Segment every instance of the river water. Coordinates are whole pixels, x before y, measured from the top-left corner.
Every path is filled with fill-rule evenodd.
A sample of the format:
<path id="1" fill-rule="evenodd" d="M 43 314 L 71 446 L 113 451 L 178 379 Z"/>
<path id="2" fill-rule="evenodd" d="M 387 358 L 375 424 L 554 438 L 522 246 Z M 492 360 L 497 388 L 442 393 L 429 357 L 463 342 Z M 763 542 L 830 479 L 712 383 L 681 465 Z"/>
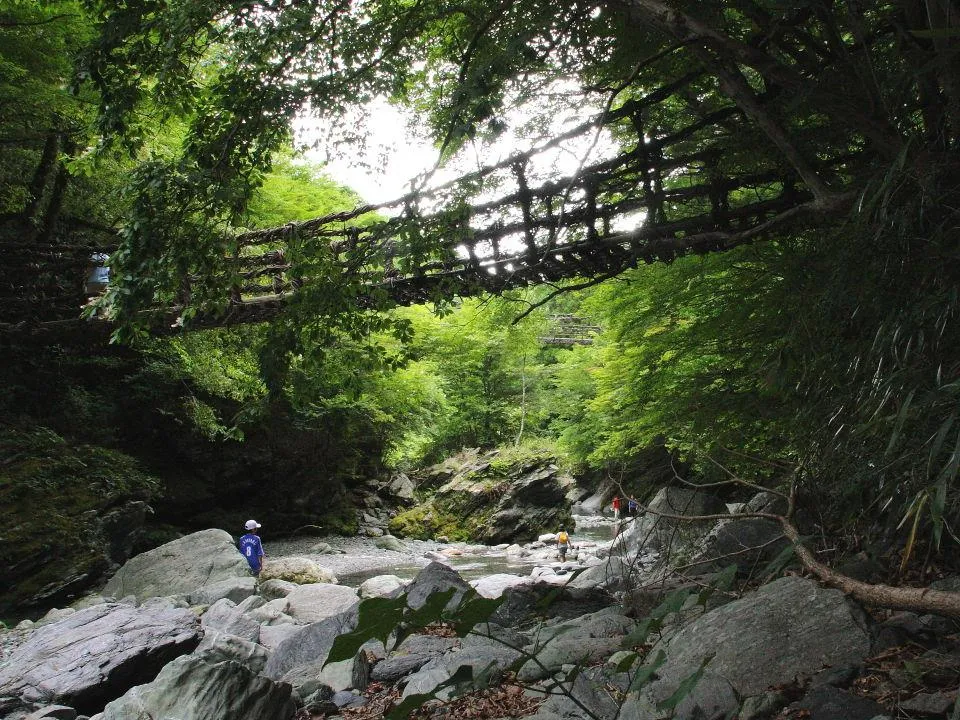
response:
<path id="1" fill-rule="evenodd" d="M 325 537 L 293 538 L 271 541 L 268 534 L 262 539 L 267 558 L 293 556 L 306 557 L 333 571 L 342 585 L 355 586 L 376 575 L 391 574 L 409 580 L 432 561 L 424 554 L 430 552 L 453 553 L 446 562 L 467 581 L 493 574 L 505 573 L 528 576 L 534 566 L 546 564 L 551 559 L 545 551 L 535 552 L 528 557 L 508 556 L 502 546 L 495 547 L 465 543 L 439 543 L 435 541 L 403 540 L 404 552 L 383 549 L 376 546 L 376 538 L 331 536 Z M 571 544 L 592 547 L 610 543 L 614 537 L 615 525 L 612 519 L 600 516 L 574 516 L 576 527 L 571 534 Z M 323 554 L 316 551 L 322 542 L 339 552 L 335 554 Z"/>

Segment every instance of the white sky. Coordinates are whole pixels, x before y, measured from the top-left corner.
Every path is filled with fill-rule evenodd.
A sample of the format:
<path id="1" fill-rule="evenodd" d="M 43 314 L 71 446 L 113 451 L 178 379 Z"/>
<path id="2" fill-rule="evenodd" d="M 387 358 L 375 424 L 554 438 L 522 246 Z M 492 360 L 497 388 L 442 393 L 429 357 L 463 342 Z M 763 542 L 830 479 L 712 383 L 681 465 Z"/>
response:
<path id="1" fill-rule="evenodd" d="M 384 99 L 377 99 L 345 123 L 356 142 L 345 156 L 338 152 L 329 142 L 330 126 L 314 119 L 303 119 L 298 130 L 299 140 L 316 146 L 305 153 L 308 160 L 322 165 L 332 179 L 355 190 L 366 202 L 379 203 L 396 199 L 411 189 L 411 180 L 434 167 L 439 154 L 426 137 L 413 114 L 391 105 Z M 531 121 L 539 112 L 544 118 L 546 129 L 536 143 L 580 123 L 598 111 L 595 107 L 576 106 L 550 111 L 542 106 L 536 108 L 520 107 L 508 112 L 506 117 L 511 129 L 492 144 L 469 145 L 434 175 L 431 184 L 439 184 L 484 165 L 489 165 L 532 147 L 532 141 L 522 138 L 517 128 Z M 594 138 L 578 138 L 537 158 L 527 173 L 531 186 L 547 178 L 555 179 L 573 174 L 584 159 L 589 164 L 609 155 L 615 148 L 605 131 L 592 148 Z"/>

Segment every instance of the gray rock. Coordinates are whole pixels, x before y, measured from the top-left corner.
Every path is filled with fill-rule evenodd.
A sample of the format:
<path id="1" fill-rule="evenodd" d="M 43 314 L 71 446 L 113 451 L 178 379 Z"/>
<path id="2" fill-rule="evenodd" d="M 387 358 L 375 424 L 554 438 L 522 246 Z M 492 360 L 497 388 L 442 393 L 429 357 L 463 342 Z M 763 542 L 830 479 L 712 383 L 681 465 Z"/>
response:
<path id="1" fill-rule="evenodd" d="M 610 556 L 600 564 L 587 568 L 581 572 L 569 582 L 568 587 L 582 589 L 589 589 L 593 588 L 613 592 L 627 589 L 635 585 L 639 576 L 641 569 L 640 565 L 615 556 Z"/>
<path id="2" fill-rule="evenodd" d="M 248 565 L 235 546 L 232 537 L 223 530 L 210 529 L 191 534 L 168 543 L 131 559 L 111 578 L 102 594 L 115 597 L 135 596 L 139 600 L 176 594 L 189 594 L 206 585 L 235 578 L 249 577 Z"/>
<path id="3" fill-rule="evenodd" d="M 714 520 L 693 522 L 662 517 L 658 513 L 681 516 L 726 514 L 726 505 L 718 498 L 708 493 L 687 488 L 663 487 L 648 505 L 650 512 L 627 523 L 624 531 L 618 535 L 611 549 L 611 554 L 632 558 L 637 557 L 646 549 L 656 550 L 669 559 L 671 565 L 683 564 L 690 560 L 699 542 L 717 524 Z"/>
<path id="4" fill-rule="evenodd" d="M 259 591 L 259 595 L 267 601 L 284 598 L 291 592 L 299 586 L 295 583 L 278 579 L 270 579 L 260 584 Z"/>
<path id="5" fill-rule="evenodd" d="M 521 576 L 504 573 L 501 573 L 487 576 L 474 580 L 469 583 L 482 597 L 489 598 L 500 598 L 506 590 L 510 588 L 531 583 L 535 580 L 528 576 Z"/>
<path id="6" fill-rule="evenodd" d="M 228 599 L 234 602 L 238 603 L 255 594 L 256 579 L 251 576 L 232 578 L 202 586 L 188 595 L 190 605 L 211 605 L 222 599 Z"/>
<path id="7" fill-rule="evenodd" d="M 509 588 L 504 593 L 504 601 L 491 617 L 491 621 L 505 627 L 521 627 L 546 618 L 570 619 L 595 612 L 613 604 L 614 600 L 610 594 L 598 588 L 557 587 L 543 582 Z"/>
<path id="8" fill-rule="evenodd" d="M 763 567 L 778 556 L 788 544 L 778 523 L 766 519 L 752 518 L 719 521 L 703 540 L 690 562 L 692 572 L 706 572 L 720 570 L 734 563 L 741 574 L 747 574 Z"/>
<path id="9" fill-rule="evenodd" d="M 548 677 L 562 668 L 564 664 L 590 663 L 608 657 L 620 648 L 623 637 L 635 627 L 634 621 L 618 613 L 614 607 L 545 627 L 535 634 L 533 643 L 524 647 L 524 652 L 532 657 L 519 669 L 518 678 L 524 681 L 533 681 Z"/>
<path id="10" fill-rule="evenodd" d="M 294 583 L 298 585 L 320 583 L 337 583 L 337 579 L 332 571 L 305 557 L 282 557 L 280 558 L 271 558 L 266 561 L 259 577 L 261 582 L 277 579 Z"/>
<path id="11" fill-rule="evenodd" d="M 204 636 L 200 644 L 193 654 L 208 663 L 213 664 L 227 660 L 235 661 L 257 674 L 261 673 L 265 666 L 269 656 L 268 649 L 256 643 L 239 637 L 215 630 L 209 630 Z"/>
<path id="12" fill-rule="evenodd" d="M 760 695 L 748 697 L 744 701 L 740 711 L 739 720 L 763 720 L 767 718 L 771 718 L 781 709 L 787 704 L 786 698 L 780 693 L 775 691 L 769 691 Z"/>
<path id="13" fill-rule="evenodd" d="M 261 607 L 265 605 L 268 601 L 259 595 L 255 595 L 248 598 L 242 602 L 237 604 L 237 608 L 242 612 L 246 613 Z"/>
<path id="14" fill-rule="evenodd" d="M 391 479 L 385 490 L 394 497 L 404 501 L 413 501 L 415 498 L 415 485 L 411 479 L 404 473 L 397 473 Z"/>
<path id="15" fill-rule="evenodd" d="M 487 625 L 498 639 L 489 638 L 471 634 L 462 639 L 460 648 L 455 648 L 432 660 L 415 673 L 409 676 L 403 692 L 404 699 L 413 694 L 428 694 L 433 693 L 462 667 L 469 667 L 475 677 L 482 672 L 489 672 L 495 678 L 517 660 L 520 656 L 520 652 L 508 646 L 520 647 L 524 640 L 515 633 L 491 625 Z M 449 687 L 437 692 L 438 699 L 448 699 L 452 691 Z"/>
<path id="16" fill-rule="evenodd" d="M 357 605 L 346 611 L 301 628 L 299 631 L 281 642 L 269 659 L 263 673 L 267 677 L 278 680 L 296 666 L 325 660 L 336 637 L 341 634 L 350 632 L 356 628 L 358 617 Z"/>
<path id="17" fill-rule="evenodd" d="M 279 625 L 261 626 L 260 631 L 259 643 L 271 652 L 275 651 L 284 640 L 300 632 L 304 626 L 293 624 L 277 624 Z"/>
<path id="18" fill-rule="evenodd" d="M 349 692 L 341 691 L 334 694 L 331 700 L 333 704 L 340 708 L 345 708 L 360 707 L 366 704 L 367 700 L 362 697 Z"/>
<path id="19" fill-rule="evenodd" d="M 287 613 L 301 623 L 314 623 L 342 612 L 355 605 L 360 601 L 355 589 L 345 586 L 326 583 L 312 583 L 300 586 L 284 597 L 287 607 Z"/>
<path id="20" fill-rule="evenodd" d="M 618 717 L 624 720 L 635 720 L 658 717 L 653 714 L 641 714 L 631 713 L 628 705 L 624 703 L 624 710 L 618 714 L 618 704 L 602 684 L 589 678 L 585 672 L 575 678 L 571 688 L 569 683 L 564 683 L 568 694 L 550 694 L 534 717 L 538 720 L 593 720 Z M 590 710 L 590 715 L 585 711 L 584 707 Z"/>
<path id="21" fill-rule="evenodd" d="M 296 710 L 290 686 L 255 674 L 238 663 L 227 661 L 214 664 L 207 663 L 197 657 L 186 656 L 167 664 L 153 682 L 133 688 L 121 698 L 106 705 L 102 720 L 130 720 L 134 718 L 146 718 L 188 720 L 209 720 L 213 718 L 228 718 L 232 720 L 291 720 Z"/>
<path id="22" fill-rule="evenodd" d="M 227 633 L 252 642 L 259 642 L 260 626 L 257 622 L 240 611 L 236 605 L 229 599 L 222 599 L 211 605 L 201 618 L 201 625 L 206 630 L 215 630 Z"/>
<path id="23" fill-rule="evenodd" d="M 394 682 L 420 669 L 428 662 L 460 644 L 459 640 L 426 635 L 411 635 L 385 659 L 373 667 L 371 674 L 371 678 L 376 681 L 387 682 Z"/>
<path id="24" fill-rule="evenodd" d="M 743 512 L 752 513 L 766 513 L 780 515 L 785 515 L 788 509 L 788 498 L 769 491 L 760 491 L 748 501 L 744 507 Z"/>
<path id="25" fill-rule="evenodd" d="M 933 693 L 920 693 L 906 700 L 901 701 L 899 704 L 900 709 L 905 712 L 931 716 L 944 716 L 953 705 L 956 699 L 942 692 L 935 692 Z"/>
<path id="26" fill-rule="evenodd" d="M 407 550 L 406 546 L 398 539 L 392 535 L 385 535 L 376 539 L 374 543 L 376 547 L 387 550 L 397 552 L 406 552 Z"/>
<path id="27" fill-rule="evenodd" d="M 808 720 L 836 720 L 841 717 L 845 720 L 870 720 L 884 712 L 883 708 L 873 700 L 852 694 L 828 685 L 824 685 L 813 689 L 804 696 L 804 698 L 789 707 L 793 710 L 804 710 L 808 712 Z"/>
<path id="28" fill-rule="evenodd" d="M 371 679 L 378 682 L 393 683 L 419 670 L 434 658 L 430 655 L 418 655 L 407 655 L 389 658 L 382 661 L 374 666 L 371 673 Z"/>
<path id="29" fill-rule="evenodd" d="M 455 592 L 446 606 L 448 610 L 457 607 L 465 593 L 472 590 L 456 571 L 444 564 L 437 562 L 432 562 L 422 570 L 406 588 L 407 604 L 412 609 L 420 609 L 432 594 L 453 588 Z"/>
<path id="30" fill-rule="evenodd" d="M 12 695 L 32 703 L 63 703 L 84 712 L 99 709 L 106 700 L 119 695 L 135 684 L 152 678 L 163 665 L 179 655 L 192 651 L 200 639 L 200 622 L 196 615 L 188 610 L 156 607 L 135 607 L 113 603 L 107 603 L 79 611 L 60 621 L 39 628 L 0 665 L 0 695 Z"/>
<path id="31" fill-rule="evenodd" d="M 33 712 L 26 716 L 25 720 L 75 720 L 77 716 L 77 711 L 72 707 L 60 705 L 49 705 Z"/>
<path id="32" fill-rule="evenodd" d="M 786 678 L 811 677 L 826 666 L 847 666 L 861 663 L 870 652 L 870 637 L 864 614 L 838 591 L 822 589 L 812 581 L 787 576 L 765 586 L 753 594 L 715 609 L 684 626 L 668 641 L 662 641 L 650 652 L 665 651 L 667 660 L 658 671 L 658 678 L 648 686 L 646 693 L 656 702 L 672 694 L 684 678 L 692 674 L 708 656 L 713 656 L 701 681 L 688 698 L 706 708 L 714 704 L 712 677 L 723 678 L 739 696 L 757 695 Z M 734 702 L 725 712 L 735 712 Z"/>

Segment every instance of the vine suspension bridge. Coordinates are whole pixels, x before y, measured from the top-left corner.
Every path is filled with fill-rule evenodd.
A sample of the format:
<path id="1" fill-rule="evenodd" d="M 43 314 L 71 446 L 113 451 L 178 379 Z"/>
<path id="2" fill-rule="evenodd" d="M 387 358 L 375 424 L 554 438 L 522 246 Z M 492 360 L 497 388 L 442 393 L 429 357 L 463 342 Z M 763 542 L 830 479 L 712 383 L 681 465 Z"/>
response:
<path id="1" fill-rule="evenodd" d="M 757 129 L 736 102 L 708 109 L 696 99 L 703 73 L 694 72 L 575 126 L 541 145 L 438 186 L 414 192 L 397 200 L 273 228 L 224 234 L 222 255 L 200 272 L 184 274 L 181 286 L 153 310 L 155 332 L 179 331 L 181 310 L 194 302 L 193 286 L 213 279 L 224 289 L 221 303 L 199 307 L 187 326 L 199 329 L 273 319 L 297 294 L 323 290 L 319 277 L 332 271 L 349 275 L 375 296 L 403 305 L 571 280 L 583 287 L 615 276 L 639 263 L 668 262 L 682 255 L 725 250 L 764 237 L 789 222 L 793 227 L 849 207 L 850 192 L 814 193 L 797 167 L 772 146 L 729 161 L 731 138 Z M 5 329 L 75 320 L 84 301 L 83 278 L 93 253 L 110 252 L 117 247 L 117 232 L 80 226 L 48 243 L 1 243 L 7 267 L 0 289 L 0 319 Z M 540 160 L 569 141 L 591 142 L 601 132 L 611 133 L 621 149 L 612 157 L 581 166 L 573 175 L 557 179 L 542 171 Z M 848 147 L 801 160 L 800 167 L 840 189 L 864 159 Z M 669 101 L 675 108 L 668 113 L 661 106 Z"/>

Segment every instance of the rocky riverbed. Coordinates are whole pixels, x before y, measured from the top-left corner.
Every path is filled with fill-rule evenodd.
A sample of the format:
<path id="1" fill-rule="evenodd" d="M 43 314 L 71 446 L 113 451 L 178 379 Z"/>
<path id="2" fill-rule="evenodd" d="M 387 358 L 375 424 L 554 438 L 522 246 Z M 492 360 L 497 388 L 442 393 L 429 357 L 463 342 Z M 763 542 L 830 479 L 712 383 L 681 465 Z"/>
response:
<path id="1" fill-rule="evenodd" d="M 463 577 L 470 580 L 497 573 L 510 573 L 526 576 L 537 566 L 554 566 L 557 562 L 555 544 L 538 541 L 515 545 L 501 544 L 493 546 L 462 542 L 438 542 L 434 540 L 399 539 L 391 536 L 379 537 L 331 537 L 270 540 L 268 527 L 263 529 L 264 547 L 268 557 L 306 557 L 331 570 L 342 584 L 357 586 L 370 577 L 386 573 L 409 579 L 432 561 L 439 560 L 453 567 Z M 576 527 L 571 535 L 572 549 L 569 558 L 577 557 L 580 550 L 584 559 L 610 549 L 617 527 L 612 518 L 601 516 L 574 516 Z"/>
<path id="2" fill-rule="evenodd" d="M 697 718 L 860 720 L 949 716 L 960 675 L 960 645 L 949 622 L 932 615 L 868 612 L 838 592 L 796 575 L 769 578 L 767 583 L 727 586 L 737 572 L 717 573 L 718 554 L 735 541 L 742 544 L 734 557 L 744 560 L 744 539 L 758 540 L 751 567 L 777 548 L 765 537 L 768 527 L 754 519 L 736 517 L 682 529 L 649 515 L 623 523 L 614 539 L 609 520 L 586 517 L 572 540 L 581 548 L 562 565 L 548 535 L 528 543 L 501 547 L 379 538 L 283 541 L 266 544 L 270 559 L 258 583 L 251 577 L 228 532 L 212 529 L 198 532 L 131 559 L 110 580 L 101 593 L 0 634 L 5 649 L 0 664 L 0 717 L 16 720 L 64 719 L 125 720 L 131 718 L 229 720 L 375 720 L 403 701 L 426 695 L 439 699 L 444 716 L 484 718 L 523 717 L 532 720 L 693 720 Z M 711 510 L 723 504 L 702 492 L 665 488 L 649 505 L 665 512 L 678 506 Z M 455 681 L 468 671 L 490 686 L 484 696 L 490 711 L 479 715 L 470 695 L 458 700 Z M 460 615 L 485 619 L 469 632 L 434 622 L 443 603 Z M 333 658 L 338 637 L 356 631 L 358 644 Z M 376 613 L 364 615 L 360 599 L 376 597 Z M 411 634 L 390 636 L 401 616 Z M 940 685 L 918 683 L 928 672 Z M 440 604 L 429 601 L 436 592 L 447 592 Z M 749 502 L 762 505 L 770 500 L 759 495 Z M 484 598 L 501 598 L 495 608 Z"/>

